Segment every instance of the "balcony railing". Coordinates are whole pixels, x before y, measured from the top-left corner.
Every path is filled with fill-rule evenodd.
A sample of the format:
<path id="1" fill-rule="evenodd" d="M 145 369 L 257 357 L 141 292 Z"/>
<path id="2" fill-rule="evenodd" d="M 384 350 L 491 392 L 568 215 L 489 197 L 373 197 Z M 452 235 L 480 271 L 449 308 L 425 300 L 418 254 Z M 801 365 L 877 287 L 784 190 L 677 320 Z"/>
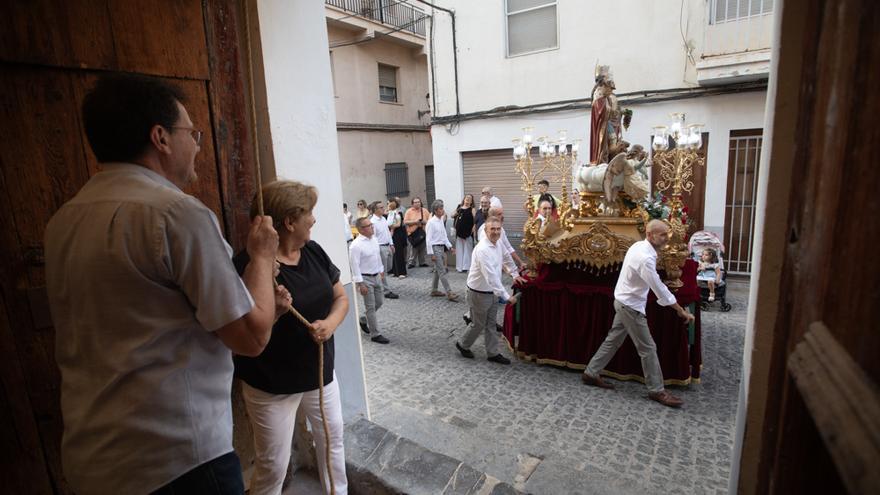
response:
<path id="1" fill-rule="evenodd" d="M 422 11 L 407 4 L 402 0 L 325 0 L 326 4 L 343 10 L 358 16 L 391 26 L 397 30 L 410 32 L 421 36 L 425 36 L 427 15 Z"/>

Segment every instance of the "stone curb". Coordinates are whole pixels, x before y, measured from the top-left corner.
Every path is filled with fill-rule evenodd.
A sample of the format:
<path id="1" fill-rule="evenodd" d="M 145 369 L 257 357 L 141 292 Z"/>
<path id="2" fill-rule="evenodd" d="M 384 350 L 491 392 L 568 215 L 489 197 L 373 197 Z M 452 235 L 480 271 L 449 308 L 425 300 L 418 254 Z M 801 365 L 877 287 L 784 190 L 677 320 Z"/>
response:
<path id="1" fill-rule="evenodd" d="M 458 460 L 429 450 L 380 426 L 365 419 L 361 419 L 345 427 L 345 453 L 347 474 L 350 492 L 356 495 L 395 495 L 399 494 L 420 495 L 523 495 L 520 491 L 494 477 L 479 472 Z"/>

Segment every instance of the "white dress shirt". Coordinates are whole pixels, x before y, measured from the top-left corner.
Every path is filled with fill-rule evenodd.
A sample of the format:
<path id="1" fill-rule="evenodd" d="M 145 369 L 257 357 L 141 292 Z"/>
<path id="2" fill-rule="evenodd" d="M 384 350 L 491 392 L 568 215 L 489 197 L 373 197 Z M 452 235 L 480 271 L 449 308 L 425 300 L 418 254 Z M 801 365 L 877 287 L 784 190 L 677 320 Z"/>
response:
<path id="1" fill-rule="evenodd" d="M 501 232 L 501 236 L 498 242 L 500 244 L 504 247 L 507 254 L 513 253 L 515 251 L 510 242 L 503 227 L 502 226 Z M 486 238 L 485 231 L 485 222 L 480 228 L 478 232 L 478 238 L 481 240 Z"/>
<path id="2" fill-rule="evenodd" d="M 349 251 L 350 255 L 350 263 L 352 274 L 352 281 L 356 283 L 363 282 L 363 274 L 377 274 L 385 272 L 381 259 L 379 244 L 374 236 L 368 238 L 364 235 L 359 235 L 351 244 Z"/>
<path id="3" fill-rule="evenodd" d="M 509 299 L 510 295 L 502 284 L 501 279 L 502 267 L 504 263 L 504 249 L 500 240 L 494 244 L 486 237 L 477 244 L 473 251 L 470 268 L 467 279 L 467 286 L 472 290 L 484 292 L 491 292 L 495 295 L 505 300 Z M 514 265 L 510 274 L 515 278 L 519 275 Z"/>
<path id="4" fill-rule="evenodd" d="M 374 233 L 374 237 L 377 241 L 379 245 L 391 245 L 392 239 L 387 220 L 383 216 L 371 215 L 370 220 L 373 225 Z"/>
<path id="5" fill-rule="evenodd" d="M 490 208 L 502 208 L 503 206 L 501 201 L 498 197 L 493 195 L 490 199 Z"/>
<path id="6" fill-rule="evenodd" d="M 432 216 L 426 225 L 426 251 L 428 255 L 433 255 L 433 245 L 443 245 L 450 249 L 452 246 L 446 233 L 444 220 L 435 216 Z"/>
<path id="7" fill-rule="evenodd" d="M 648 290 L 651 289 L 657 297 L 659 306 L 668 306 L 676 303 L 676 298 L 661 280 L 656 270 L 657 252 L 648 240 L 635 242 L 628 250 L 615 288 L 614 295 L 615 299 L 626 306 L 645 314 Z"/>

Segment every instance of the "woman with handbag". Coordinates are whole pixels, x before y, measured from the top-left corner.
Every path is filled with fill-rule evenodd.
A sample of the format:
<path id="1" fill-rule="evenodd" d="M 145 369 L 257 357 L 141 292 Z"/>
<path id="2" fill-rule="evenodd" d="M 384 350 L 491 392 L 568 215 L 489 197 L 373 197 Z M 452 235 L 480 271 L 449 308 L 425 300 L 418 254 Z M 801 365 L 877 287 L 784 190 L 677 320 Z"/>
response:
<path id="1" fill-rule="evenodd" d="M 413 197 L 411 205 L 404 216 L 404 223 L 409 241 L 412 251 L 408 267 L 413 268 L 417 263 L 421 267 L 427 267 L 426 256 L 425 232 L 424 228 L 430 217 L 428 210 L 422 206 L 422 200 L 418 197 Z"/>
<path id="2" fill-rule="evenodd" d="M 459 272 L 464 272 L 469 270 L 471 262 L 471 254 L 474 246 L 473 239 L 475 212 L 474 197 L 470 194 L 466 194 L 457 208 L 453 218 L 455 233 L 456 270 Z"/>
<path id="3" fill-rule="evenodd" d="M 394 196 L 388 203 L 387 219 L 392 235 L 392 242 L 394 246 L 394 251 L 392 267 L 392 275 L 404 279 L 407 275 L 407 262 L 406 258 L 407 248 L 407 237 L 406 230 L 403 224 L 403 214 L 400 210 L 400 198 Z"/>

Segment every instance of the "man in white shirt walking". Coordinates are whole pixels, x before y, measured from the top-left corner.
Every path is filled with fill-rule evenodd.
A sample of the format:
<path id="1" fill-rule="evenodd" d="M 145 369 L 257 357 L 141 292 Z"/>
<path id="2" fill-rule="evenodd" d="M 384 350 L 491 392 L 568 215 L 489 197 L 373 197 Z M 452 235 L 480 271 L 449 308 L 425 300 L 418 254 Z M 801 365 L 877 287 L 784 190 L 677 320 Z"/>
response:
<path id="1" fill-rule="evenodd" d="M 376 311 L 383 305 L 383 288 L 381 278 L 385 277 L 384 271 L 380 256 L 380 249 L 373 232 L 374 226 L 368 217 L 361 217 L 355 222 L 359 235 L 351 244 L 349 250 L 352 279 L 363 298 L 366 313 L 367 329 L 372 341 L 381 344 L 386 344 L 390 341 L 379 333 L 376 316 Z"/>
<path id="2" fill-rule="evenodd" d="M 495 330 L 498 298 L 511 305 L 517 301 L 518 295 L 511 296 L 503 286 L 501 280 L 502 265 L 504 261 L 503 248 L 499 241 L 501 234 L 501 221 L 495 217 L 490 217 L 485 223 L 486 234 L 473 251 L 471 265 L 467 280 L 467 299 L 470 309 L 472 324 L 460 342 L 456 342 L 456 347 L 464 358 L 475 358 L 470 348 L 481 333 L 483 334 L 488 360 L 501 364 L 511 364 L 500 352 L 499 339 Z M 515 266 L 508 262 L 511 274 L 517 282 L 522 281 Z"/>
<path id="3" fill-rule="evenodd" d="M 446 250 L 455 251 L 447 237 L 444 219 L 444 203 L 440 200 L 435 200 L 432 205 L 432 216 L 426 226 L 426 240 L 427 252 L 434 264 L 434 271 L 431 296 L 436 297 L 445 297 L 453 302 L 458 300 L 458 296 L 452 292 L 447 277 L 448 268 Z M 443 284 L 445 293 L 438 290 L 438 282 Z"/>
<path id="4" fill-rule="evenodd" d="M 660 306 L 671 306 L 687 322 L 693 321 L 695 317 L 678 304 L 675 297 L 661 281 L 656 270 L 657 251 L 669 241 L 669 226 L 660 220 L 651 220 L 646 227 L 646 240 L 634 243 L 627 251 L 614 293 L 616 314 L 608 335 L 589 363 L 582 376 L 583 382 L 589 385 L 613 390 L 613 386 L 598 375 L 613 357 L 628 334 L 640 355 L 646 384 L 649 391 L 649 398 L 669 407 L 680 407 L 684 402 L 664 389 L 662 373 L 655 344 L 649 330 L 645 313 L 648 290 L 653 290 Z"/>
<path id="5" fill-rule="evenodd" d="M 384 216 L 385 210 L 385 204 L 379 200 L 370 204 L 370 210 L 372 214 L 369 219 L 373 225 L 374 236 L 380 247 L 380 255 L 385 275 L 382 279 L 382 284 L 384 288 L 384 297 L 390 299 L 397 299 L 400 297 L 390 289 L 388 273 L 390 273 L 393 261 L 394 250 L 391 233 L 387 221 Z"/>
<path id="6" fill-rule="evenodd" d="M 524 264 L 520 258 L 519 258 L 511 244 L 504 228 L 502 226 L 499 240 L 499 244 L 503 247 L 505 252 L 512 258 L 517 268 L 521 268 Z M 503 208 L 499 207 L 492 207 L 489 211 L 489 217 L 495 217 L 503 224 L 504 219 Z M 485 236 L 485 224 L 478 230 L 478 238 L 482 240 Z"/>

